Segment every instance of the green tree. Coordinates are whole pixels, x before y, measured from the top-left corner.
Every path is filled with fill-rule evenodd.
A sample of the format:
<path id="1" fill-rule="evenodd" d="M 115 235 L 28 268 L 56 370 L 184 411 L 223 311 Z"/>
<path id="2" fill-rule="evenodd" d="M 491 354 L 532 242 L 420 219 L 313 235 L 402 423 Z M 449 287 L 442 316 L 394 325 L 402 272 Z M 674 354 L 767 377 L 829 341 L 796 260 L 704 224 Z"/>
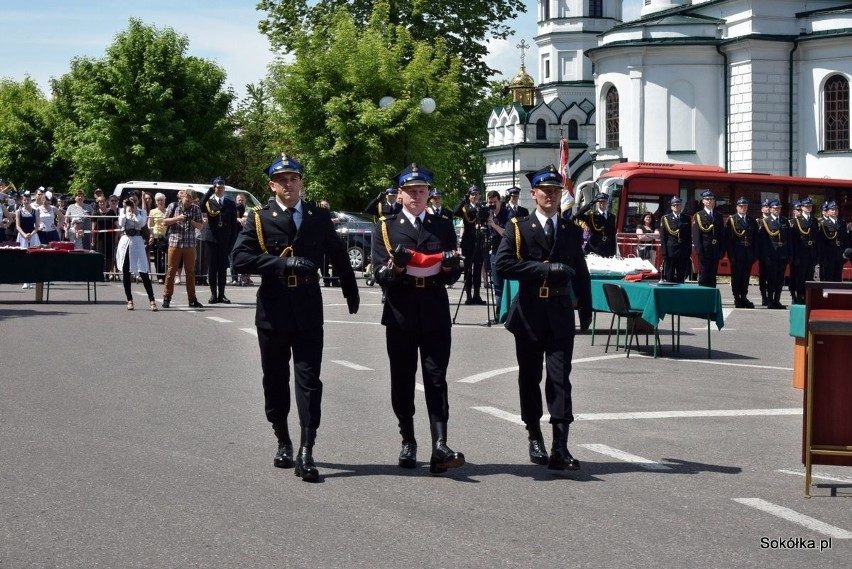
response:
<path id="1" fill-rule="evenodd" d="M 426 42 L 415 40 L 404 26 L 390 26 L 386 4 L 378 3 L 374 15 L 363 27 L 343 8 L 336 13 L 331 26 L 302 37 L 295 46 L 295 63 L 273 66 L 270 84 L 278 85 L 274 95 L 282 111 L 278 152 L 293 152 L 305 162 L 308 195 L 313 198 L 329 198 L 337 209 L 360 209 L 368 198 L 388 185 L 391 177 L 407 162 L 419 161 L 435 171 L 437 185 L 449 189 L 462 187 L 470 151 L 465 131 L 468 114 L 462 106 L 461 92 L 462 64 L 458 57 L 451 55 L 442 39 Z M 436 110 L 430 114 L 421 113 L 419 101 L 428 95 L 436 101 Z M 384 96 L 393 96 L 395 101 L 382 109 L 378 103 Z"/>
<path id="2" fill-rule="evenodd" d="M 144 25 L 140 20 L 130 19 L 128 29 L 116 37 L 103 59 L 75 58 L 68 74 L 52 82 L 56 113 L 55 154 L 72 164 L 72 183 L 77 187 L 110 186 L 118 182 L 133 179 L 208 181 L 215 175 L 224 174 L 225 157 L 233 140 L 233 128 L 227 116 L 234 95 L 224 91 L 225 73 L 217 64 L 199 58 L 187 56 L 188 39 L 169 28 L 160 29 Z"/>
<path id="3" fill-rule="evenodd" d="M 61 164 L 52 159 L 53 132 L 50 122 L 50 103 L 39 90 L 37 84 L 28 76 L 20 83 L 5 79 L 0 81 L 0 174 L 19 188 L 32 189 L 37 186 L 59 185 L 64 175 Z"/>

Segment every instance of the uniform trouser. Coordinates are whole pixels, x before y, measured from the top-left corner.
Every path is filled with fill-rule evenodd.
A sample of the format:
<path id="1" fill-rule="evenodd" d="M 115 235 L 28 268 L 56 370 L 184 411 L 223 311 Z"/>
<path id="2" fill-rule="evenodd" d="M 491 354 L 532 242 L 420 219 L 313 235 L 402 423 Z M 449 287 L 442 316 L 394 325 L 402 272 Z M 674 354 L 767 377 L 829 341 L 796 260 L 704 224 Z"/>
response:
<path id="1" fill-rule="evenodd" d="M 195 247 L 178 248 L 176 247 L 169 247 L 167 255 L 167 275 L 163 293 L 164 298 L 171 298 L 174 288 L 174 283 L 179 264 L 183 263 L 185 271 L 185 279 L 188 301 L 196 300 L 195 279 L 195 267 L 196 253 Z"/>
<path id="2" fill-rule="evenodd" d="M 205 242 L 205 253 L 207 261 L 208 275 L 208 282 L 212 296 L 219 298 L 224 296 L 226 281 L 227 283 L 228 257 L 230 251 L 230 247 L 214 242 Z"/>
<path id="3" fill-rule="evenodd" d="M 481 251 L 478 250 L 475 242 L 464 245 L 462 252 L 465 258 L 464 267 L 464 285 L 465 291 L 469 297 L 473 295 L 478 295 L 481 287 L 481 277 L 483 260 Z M 475 291 L 471 294 L 471 287 Z"/>
<path id="4" fill-rule="evenodd" d="M 846 259 L 834 257 L 824 257 L 820 262 L 820 281 L 837 282 L 841 282 L 843 267 Z"/>
<path id="5" fill-rule="evenodd" d="M 417 359 L 419 350 L 427 410 L 431 422 L 447 422 L 449 415 L 446 375 L 451 349 L 451 328 L 447 328 L 425 332 L 416 332 L 386 327 L 386 344 L 390 362 L 391 382 L 391 403 L 396 417 L 400 420 L 413 418 L 415 411 L 415 377 L 417 369 Z"/>
<path id="6" fill-rule="evenodd" d="M 540 384 L 542 380 L 542 359 L 545 363 L 545 398 L 550 416 L 550 423 L 571 423 L 574 419 L 572 411 L 572 387 L 570 382 L 571 364 L 574 342 L 574 335 L 570 334 L 556 339 L 551 335 L 542 341 L 534 341 L 515 334 L 516 355 L 519 366 L 518 380 L 521 412 L 521 417 L 524 423 L 538 425 L 543 414 Z"/>
<path id="7" fill-rule="evenodd" d="M 817 261 L 815 256 L 807 254 L 800 257 L 796 266 L 793 293 L 794 297 L 802 301 L 805 299 L 805 282 L 814 280 L 815 269 Z"/>
<path id="8" fill-rule="evenodd" d="M 731 286 L 732 292 L 735 298 L 740 297 L 745 298 L 748 292 L 749 282 L 751 270 L 753 263 L 753 258 L 745 255 L 736 255 L 729 257 L 731 264 Z"/>
<path id="9" fill-rule="evenodd" d="M 701 286 L 712 287 L 716 287 L 716 279 L 718 268 L 718 259 L 714 258 L 710 259 L 706 256 L 699 256 L 699 269 L 698 284 Z"/>
<path id="10" fill-rule="evenodd" d="M 503 289 L 503 278 L 498 273 L 496 269 L 496 252 L 489 255 L 490 266 L 491 270 L 492 286 L 494 293 L 494 298 L 497 314 L 500 310 L 502 293 Z"/>
<path id="11" fill-rule="evenodd" d="M 762 297 L 767 297 L 769 289 L 767 283 L 767 276 L 769 272 L 769 268 L 766 264 L 765 260 L 761 259 L 758 263 L 759 271 L 758 281 L 759 285 L 759 289 Z"/>
<path id="12" fill-rule="evenodd" d="M 686 280 L 690 265 L 690 257 L 681 257 L 665 257 L 663 265 L 663 278 L 668 282 L 675 282 L 682 283 Z"/>
<path id="13" fill-rule="evenodd" d="M 323 346 L 323 327 L 308 330 L 281 331 L 257 328 L 261 359 L 266 418 L 271 423 L 286 423 L 290 408 L 290 359 L 292 353 L 295 385 L 295 396 L 300 426 L 315 429 L 319 427 L 321 418 L 321 403 L 323 387 L 320 377 Z"/>
<path id="14" fill-rule="evenodd" d="M 770 300 L 779 301 L 783 287 L 784 279 L 784 275 L 787 264 L 787 260 L 773 260 L 767 263 L 767 296 Z"/>

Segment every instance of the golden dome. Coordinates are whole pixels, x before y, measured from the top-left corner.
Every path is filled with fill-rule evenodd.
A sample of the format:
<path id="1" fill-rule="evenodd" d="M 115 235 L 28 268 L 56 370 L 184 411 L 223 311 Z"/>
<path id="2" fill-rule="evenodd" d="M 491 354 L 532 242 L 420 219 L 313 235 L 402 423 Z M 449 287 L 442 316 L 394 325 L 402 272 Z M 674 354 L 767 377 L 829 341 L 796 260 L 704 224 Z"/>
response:
<path id="1" fill-rule="evenodd" d="M 524 65 L 522 65 L 519 72 L 515 77 L 509 84 L 510 88 L 534 88 L 535 84 L 533 78 L 527 73 Z"/>

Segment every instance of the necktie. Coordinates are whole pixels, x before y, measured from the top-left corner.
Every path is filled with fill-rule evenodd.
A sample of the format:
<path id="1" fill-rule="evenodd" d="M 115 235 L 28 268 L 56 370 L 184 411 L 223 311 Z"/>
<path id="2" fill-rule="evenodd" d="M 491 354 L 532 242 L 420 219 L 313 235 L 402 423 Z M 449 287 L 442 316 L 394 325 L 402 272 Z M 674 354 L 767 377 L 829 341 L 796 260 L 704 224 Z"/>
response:
<path id="1" fill-rule="evenodd" d="M 545 224 L 544 230 L 547 241 L 548 247 L 550 249 L 552 249 L 553 243 L 553 238 L 554 228 L 552 218 L 548 218 Z"/>
<path id="2" fill-rule="evenodd" d="M 415 217 L 414 224 L 415 227 L 419 235 L 422 229 L 422 222 L 419 216 Z"/>
<path id="3" fill-rule="evenodd" d="M 289 206 L 286 210 L 286 218 L 289 223 L 288 226 L 288 233 L 292 241 L 293 237 L 294 238 L 298 228 L 297 228 L 295 220 L 295 214 L 297 210 Z"/>

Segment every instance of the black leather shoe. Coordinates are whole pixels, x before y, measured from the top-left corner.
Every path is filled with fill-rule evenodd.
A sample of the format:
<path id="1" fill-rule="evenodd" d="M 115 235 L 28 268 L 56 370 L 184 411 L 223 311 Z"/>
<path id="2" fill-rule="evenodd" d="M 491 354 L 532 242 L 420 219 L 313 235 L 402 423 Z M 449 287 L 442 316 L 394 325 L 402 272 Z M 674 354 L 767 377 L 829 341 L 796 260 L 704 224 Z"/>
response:
<path id="1" fill-rule="evenodd" d="M 196 299 L 192 299 L 188 304 L 189 307 L 196 308 L 201 308 L 205 307 Z"/>
<path id="2" fill-rule="evenodd" d="M 742 301 L 738 298 L 736 299 L 735 300 L 735 308 L 745 308 L 745 306 Z"/>
<path id="3" fill-rule="evenodd" d="M 580 463 L 572 456 L 568 450 L 553 449 L 552 448 L 548 464 L 548 470 L 556 470 L 565 471 L 563 470 L 575 471 L 580 469 Z"/>
<path id="4" fill-rule="evenodd" d="M 452 468 L 457 468 L 463 466 L 465 462 L 465 458 L 463 453 L 454 452 L 448 447 L 444 441 L 440 440 L 436 442 L 432 452 L 430 463 L 430 473 L 435 474 L 441 474 Z"/>
<path id="5" fill-rule="evenodd" d="M 312 456 L 312 448 L 300 447 L 295 463 L 295 475 L 301 477 L 303 481 L 316 482 L 320 477 Z"/>
<path id="6" fill-rule="evenodd" d="M 398 465 L 402 468 L 411 469 L 416 468 L 416 464 L 417 442 L 409 442 L 403 441 L 399 455 Z"/>
<path id="7" fill-rule="evenodd" d="M 744 308 L 749 309 L 754 309 L 755 307 L 754 303 L 753 303 L 747 299 L 748 298 L 743 297 L 742 302 L 744 306 Z"/>
<path id="8" fill-rule="evenodd" d="M 543 439 L 544 438 L 537 438 L 533 439 L 529 439 L 529 457 L 531 462 L 535 464 L 544 465 L 548 464 L 549 458 Z"/>
<path id="9" fill-rule="evenodd" d="M 274 466 L 280 468 L 291 468 L 294 466 L 293 455 L 293 447 L 291 443 L 279 443 L 278 449 L 274 459 Z"/>
<path id="10" fill-rule="evenodd" d="M 219 296 L 217 300 L 219 303 L 226 304 L 231 304 L 231 302 L 228 298 L 223 295 L 221 296 Z"/>
<path id="11" fill-rule="evenodd" d="M 217 297 L 210 295 L 212 296 L 208 299 L 208 303 L 211 304 L 215 304 L 219 302 L 217 298 Z"/>
<path id="12" fill-rule="evenodd" d="M 170 298 L 168 297 L 164 297 L 162 304 L 161 303 L 162 308 L 170 308 Z"/>
<path id="13" fill-rule="evenodd" d="M 465 300 L 464 304 L 466 305 L 470 305 L 474 304 L 473 298 L 469 297 Z"/>
<path id="14" fill-rule="evenodd" d="M 485 300 L 478 296 L 473 298 L 471 304 L 476 305 L 483 305 L 487 304 Z"/>

